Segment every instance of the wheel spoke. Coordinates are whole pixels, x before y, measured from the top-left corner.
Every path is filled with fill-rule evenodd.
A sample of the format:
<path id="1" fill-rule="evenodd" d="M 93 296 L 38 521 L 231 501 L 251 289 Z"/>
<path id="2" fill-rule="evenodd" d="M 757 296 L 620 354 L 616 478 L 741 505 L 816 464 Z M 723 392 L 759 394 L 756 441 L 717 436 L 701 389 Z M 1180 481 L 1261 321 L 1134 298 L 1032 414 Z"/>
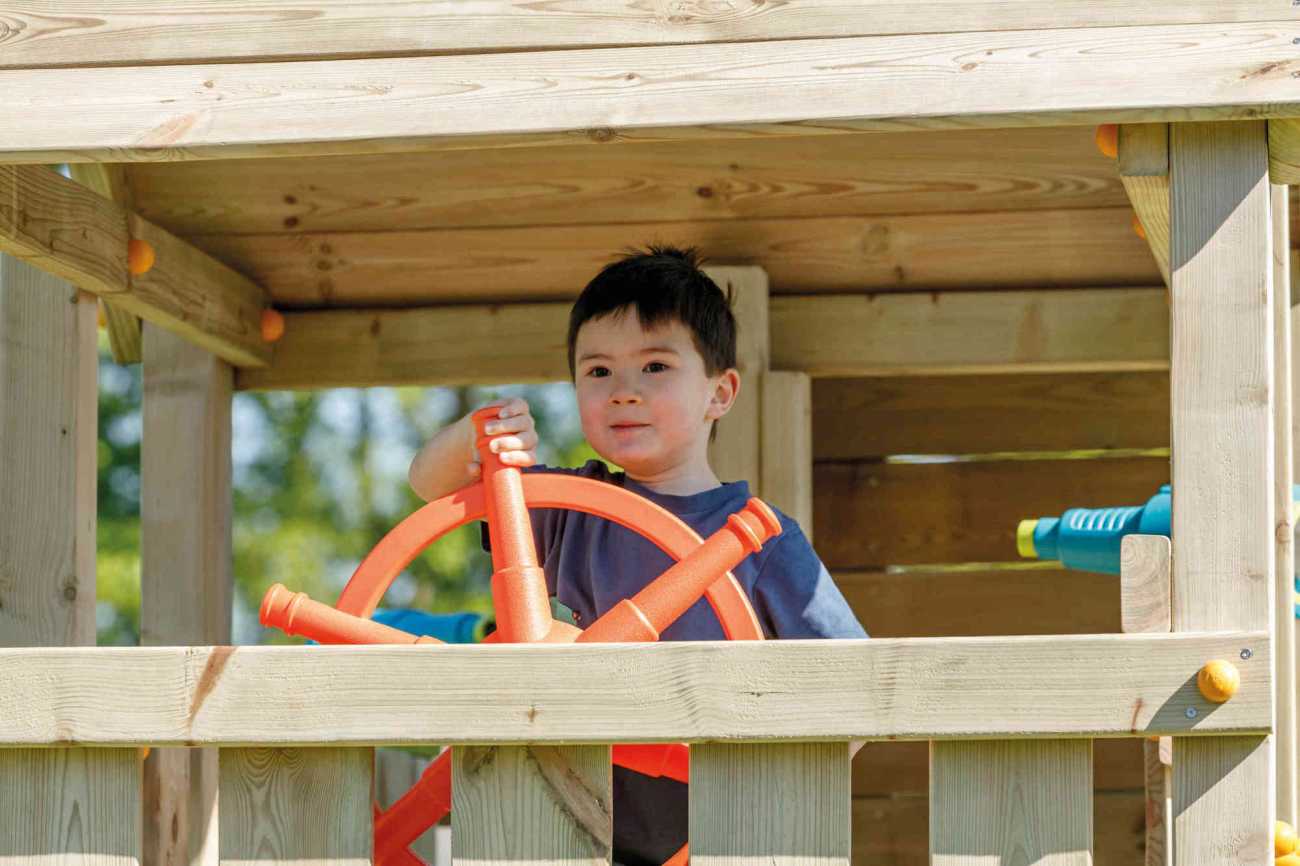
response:
<path id="1" fill-rule="evenodd" d="M 699 547 L 666 571 L 630 599 L 624 599 L 598 619 L 577 638 L 578 642 L 653 641 L 700 598 L 717 579 L 751 553 L 758 551 L 766 540 L 780 533 L 780 524 L 774 513 L 758 499 L 752 497 L 744 508 L 730 516 L 725 525 L 714 533 Z"/>
<path id="2" fill-rule="evenodd" d="M 406 850 L 408 846 L 451 811 L 452 750 L 446 749 L 433 760 L 412 788 L 388 809 L 377 817 L 374 824 L 374 847 L 377 865 L 381 857 L 386 858 Z"/>
<path id="3" fill-rule="evenodd" d="M 322 644 L 439 644 L 443 642 L 429 636 L 417 636 L 372 620 L 354 616 L 313 600 L 304 593 L 293 593 L 277 582 L 265 594 L 259 613 L 259 620 L 264 625 L 278 628 L 292 636 L 303 636 Z"/>

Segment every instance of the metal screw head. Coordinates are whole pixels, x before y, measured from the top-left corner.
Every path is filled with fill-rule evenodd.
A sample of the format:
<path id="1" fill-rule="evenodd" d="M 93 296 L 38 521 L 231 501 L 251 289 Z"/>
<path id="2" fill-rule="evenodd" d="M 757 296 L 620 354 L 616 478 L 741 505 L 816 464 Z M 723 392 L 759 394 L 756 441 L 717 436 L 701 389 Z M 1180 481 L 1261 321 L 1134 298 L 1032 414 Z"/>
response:
<path id="1" fill-rule="evenodd" d="M 1253 654 L 1249 648 L 1245 648 L 1240 651 L 1240 658 L 1243 660 L 1247 660 L 1251 658 Z"/>
<path id="2" fill-rule="evenodd" d="M 1186 719 L 1194 719 L 1197 717 L 1198 713 L 1197 709 L 1193 707 L 1189 707 L 1185 712 Z"/>

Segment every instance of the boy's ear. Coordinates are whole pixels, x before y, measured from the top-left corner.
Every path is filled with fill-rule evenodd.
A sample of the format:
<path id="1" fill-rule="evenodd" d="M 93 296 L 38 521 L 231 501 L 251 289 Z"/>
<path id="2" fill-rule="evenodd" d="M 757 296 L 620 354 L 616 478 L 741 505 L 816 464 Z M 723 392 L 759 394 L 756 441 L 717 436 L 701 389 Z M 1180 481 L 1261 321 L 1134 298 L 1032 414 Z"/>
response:
<path id="1" fill-rule="evenodd" d="M 706 419 L 715 421 L 726 415 L 734 404 L 740 389 L 740 377 L 738 371 L 734 368 L 730 368 L 719 375 L 706 412 Z"/>

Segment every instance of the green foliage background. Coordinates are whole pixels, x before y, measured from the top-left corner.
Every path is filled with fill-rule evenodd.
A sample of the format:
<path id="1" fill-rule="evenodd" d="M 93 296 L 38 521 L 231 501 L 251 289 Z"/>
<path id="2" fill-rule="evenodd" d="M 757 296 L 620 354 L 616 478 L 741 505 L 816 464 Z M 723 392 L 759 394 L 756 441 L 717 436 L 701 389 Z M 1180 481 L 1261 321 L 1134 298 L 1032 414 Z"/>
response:
<path id="1" fill-rule="evenodd" d="M 423 503 L 405 481 L 410 459 L 428 435 L 490 398 L 518 394 L 530 401 L 542 442 L 538 459 L 554 465 L 578 465 L 595 455 L 581 435 L 571 385 L 560 384 L 490 388 L 386 388 L 236 394 L 233 410 L 235 643 L 288 641 L 256 624 L 256 610 L 266 588 L 276 581 L 332 603 L 360 560 L 393 526 Z M 114 364 L 101 332 L 98 500 L 97 622 L 100 645 L 138 644 L 140 600 L 140 520 L 141 368 Z M 384 604 L 439 612 L 490 611 L 490 560 L 480 549 L 478 527 L 472 524 L 436 542 L 396 581 Z"/>

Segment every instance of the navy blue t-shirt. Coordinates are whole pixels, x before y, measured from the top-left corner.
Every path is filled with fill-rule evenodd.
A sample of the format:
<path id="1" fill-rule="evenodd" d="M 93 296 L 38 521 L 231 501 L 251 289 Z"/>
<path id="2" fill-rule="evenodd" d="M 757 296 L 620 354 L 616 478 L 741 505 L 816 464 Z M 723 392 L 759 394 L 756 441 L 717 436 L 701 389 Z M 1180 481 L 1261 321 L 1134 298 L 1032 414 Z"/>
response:
<path id="1" fill-rule="evenodd" d="M 565 509 L 531 509 L 530 513 L 539 561 L 544 567 L 550 593 L 572 611 L 577 625 L 584 628 L 624 599 L 630 598 L 673 564 L 673 560 L 645 537 L 599 517 Z M 748 597 L 767 638 L 866 638 L 865 632 L 797 524 L 777 510 L 783 532 L 731 570 Z M 659 866 L 687 842 L 687 786 L 672 780 L 648 777 L 617 767 L 613 768 L 614 860 L 627 866 Z M 705 538 L 723 526 L 728 516 L 743 507 L 750 497 L 747 482 L 733 482 L 693 495 L 659 494 L 594 459 L 579 469 L 557 469 L 538 465 L 527 470 L 571 474 L 615 484 L 660 505 Z M 701 599 L 662 633 L 660 640 L 724 640 L 724 632 L 707 600 Z"/>

